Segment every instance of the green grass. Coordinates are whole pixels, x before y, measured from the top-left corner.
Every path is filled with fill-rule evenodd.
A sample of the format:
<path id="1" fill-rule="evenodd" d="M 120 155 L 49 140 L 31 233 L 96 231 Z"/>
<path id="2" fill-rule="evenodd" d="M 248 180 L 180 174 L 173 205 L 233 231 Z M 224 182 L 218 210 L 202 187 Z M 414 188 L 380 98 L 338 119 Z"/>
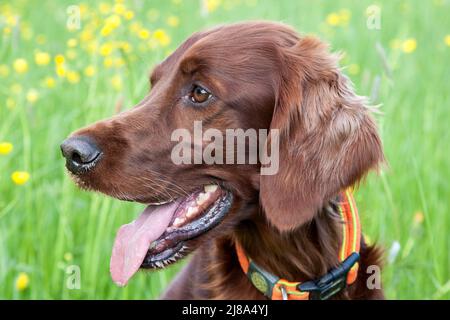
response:
<path id="1" fill-rule="evenodd" d="M 10 142 L 15 146 L 11 153 L 0 156 L 0 298 L 15 299 L 112 299 L 155 298 L 181 266 L 174 266 L 163 272 L 138 274 L 126 288 L 117 288 L 109 278 L 109 262 L 112 244 L 117 228 L 133 219 L 141 208 L 134 204 L 127 204 L 95 194 L 79 191 L 66 175 L 59 149 L 60 142 L 73 130 L 113 114 L 119 100 L 127 108 L 138 102 L 145 94 L 148 87 L 147 71 L 194 31 L 220 23 L 250 19 L 267 19 L 287 22 L 303 33 L 315 34 L 330 43 L 332 50 L 346 52 L 342 62 L 354 82 L 358 93 L 374 97 L 374 104 L 381 104 L 380 128 L 389 165 L 379 177 L 371 175 L 356 194 L 365 234 L 389 249 L 395 241 L 400 244 L 400 250 L 395 260 L 387 262 L 383 276 L 387 297 L 393 299 L 450 299 L 450 219 L 448 212 L 450 195 L 448 150 L 450 115 L 448 111 L 450 47 L 445 45 L 444 38 L 450 32 L 449 1 L 375 1 L 381 9 L 381 30 L 371 30 L 366 27 L 366 9 L 373 1 L 221 1 L 220 7 L 203 18 L 200 13 L 199 1 L 142 1 L 143 8 L 132 6 L 139 2 L 130 1 L 125 4 L 136 13 L 131 21 L 122 20 L 122 24 L 107 38 L 98 35 L 105 17 L 92 2 L 89 11 L 100 17 L 93 37 L 101 44 L 110 39 L 127 41 L 134 47 L 128 54 L 117 50 L 112 55 L 124 58 L 124 66 L 107 68 L 103 66 L 104 57 L 97 53 L 91 54 L 82 48 L 91 41 L 86 41 L 71 49 L 78 55 L 71 61 L 67 52 L 67 39 L 79 37 L 92 19 L 82 20 L 81 29 L 73 32 L 66 28 L 66 9 L 74 1 L 3 1 L 0 5 L 0 106 L 0 141 Z M 129 25 L 138 20 L 152 32 L 160 27 L 172 38 L 169 47 L 138 48 L 148 42 L 129 31 Z M 72 84 L 56 75 L 53 57 L 58 54 L 65 54 L 67 68 L 80 73 L 80 83 Z M 70 265 L 78 265 L 81 271 L 81 290 L 68 290 L 66 268 Z M 326 23 L 328 14 L 349 9 L 351 16 L 347 25 L 331 26 Z M 51 53 L 52 61 L 48 66 L 36 66 L 33 53 L 37 50 Z M 15 185 L 10 178 L 13 171 L 28 171 L 31 176 L 26 185 Z M 410 38 L 417 40 L 417 49 L 408 54 L 394 44 Z M 17 75 L 12 64 L 19 57 L 28 61 L 28 71 Z M 30 278 L 26 290 L 16 290 L 16 279 L 22 271 Z M 111 90 L 110 79 L 116 75 L 122 77 L 122 90 Z M 97 73 L 90 79 L 82 71 L 90 64 L 97 66 Z M 42 81 L 47 75 L 57 80 L 54 89 L 43 86 Z M 36 89 L 39 96 L 36 102 L 26 101 L 27 92 L 32 88 Z M 7 27 L 6 17 L 12 14 L 20 18 L 18 24 Z M 166 20 L 171 15 L 179 17 L 178 27 L 167 26 Z M 423 222 L 414 222 L 415 213 L 423 213 Z M 384 59 L 376 48 L 378 43 L 383 48 Z M 386 74 L 386 63 L 392 75 Z"/>

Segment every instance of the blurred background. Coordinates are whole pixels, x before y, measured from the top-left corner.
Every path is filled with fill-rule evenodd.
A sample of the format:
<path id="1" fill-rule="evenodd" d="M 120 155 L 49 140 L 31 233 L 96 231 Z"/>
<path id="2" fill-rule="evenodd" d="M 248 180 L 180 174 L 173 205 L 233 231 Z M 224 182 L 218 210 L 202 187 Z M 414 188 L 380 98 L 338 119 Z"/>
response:
<path id="1" fill-rule="evenodd" d="M 130 107 L 140 101 L 149 89 L 148 75 L 153 65 L 168 55 L 192 32 L 219 24 L 250 19 L 266 19 L 288 23 L 304 34 L 314 34 L 330 44 L 331 50 L 341 52 L 344 72 L 354 81 L 357 93 L 369 96 L 372 104 L 380 106 L 381 114 L 377 116 L 389 166 L 378 176 L 370 175 L 356 194 L 365 234 L 370 242 L 377 242 L 386 248 L 386 264 L 382 278 L 389 299 L 450 299 L 450 218 L 448 213 L 450 197 L 449 135 L 450 29 L 450 2 L 445 0 L 421 1 L 324 1 L 207 0 L 115 1 L 0 1 L 0 7 L 0 299 L 151 299 L 157 297 L 180 268 L 181 263 L 163 271 L 137 274 L 126 288 L 118 288 L 112 283 L 109 273 L 109 261 L 114 237 L 119 226 L 132 220 L 142 209 L 140 205 L 124 203 L 101 195 L 79 191 L 66 174 L 58 145 L 71 131 Z"/>

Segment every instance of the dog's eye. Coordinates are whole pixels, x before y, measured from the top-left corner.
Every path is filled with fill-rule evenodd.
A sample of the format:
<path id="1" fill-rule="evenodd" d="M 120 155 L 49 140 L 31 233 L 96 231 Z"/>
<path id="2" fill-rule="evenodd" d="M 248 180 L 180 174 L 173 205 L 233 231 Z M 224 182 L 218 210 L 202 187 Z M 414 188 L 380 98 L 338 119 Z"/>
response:
<path id="1" fill-rule="evenodd" d="M 197 103 L 202 103 L 208 100 L 212 96 L 210 92 L 204 88 L 198 85 L 197 85 L 195 86 L 194 86 L 189 96 L 192 102 Z"/>

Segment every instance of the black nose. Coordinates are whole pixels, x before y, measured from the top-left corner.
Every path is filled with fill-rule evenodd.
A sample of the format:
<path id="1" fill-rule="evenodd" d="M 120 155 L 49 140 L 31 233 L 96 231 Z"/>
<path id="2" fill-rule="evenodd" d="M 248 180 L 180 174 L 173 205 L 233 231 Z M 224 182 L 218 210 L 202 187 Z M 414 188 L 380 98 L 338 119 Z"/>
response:
<path id="1" fill-rule="evenodd" d="M 90 138 L 83 136 L 78 136 L 66 139 L 61 145 L 61 150 L 63 155 L 66 159 L 66 166 L 71 172 L 75 174 L 79 174 L 87 171 L 93 168 L 97 163 L 101 155 L 101 151 L 95 143 Z"/>

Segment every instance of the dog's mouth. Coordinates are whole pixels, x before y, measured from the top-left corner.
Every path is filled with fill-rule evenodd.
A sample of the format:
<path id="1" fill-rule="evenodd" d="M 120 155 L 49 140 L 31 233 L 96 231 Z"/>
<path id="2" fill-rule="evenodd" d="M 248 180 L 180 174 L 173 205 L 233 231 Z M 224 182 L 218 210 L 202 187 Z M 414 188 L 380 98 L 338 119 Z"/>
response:
<path id="1" fill-rule="evenodd" d="M 121 227 L 117 233 L 112 252 L 110 269 L 113 281 L 120 286 L 126 285 L 130 278 L 141 268 L 161 268 L 183 257 L 183 252 L 186 247 L 185 242 L 201 235 L 218 225 L 224 218 L 232 203 L 232 193 L 216 185 L 207 185 L 184 198 L 180 198 L 170 202 L 149 205 L 136 220 Z"/>

